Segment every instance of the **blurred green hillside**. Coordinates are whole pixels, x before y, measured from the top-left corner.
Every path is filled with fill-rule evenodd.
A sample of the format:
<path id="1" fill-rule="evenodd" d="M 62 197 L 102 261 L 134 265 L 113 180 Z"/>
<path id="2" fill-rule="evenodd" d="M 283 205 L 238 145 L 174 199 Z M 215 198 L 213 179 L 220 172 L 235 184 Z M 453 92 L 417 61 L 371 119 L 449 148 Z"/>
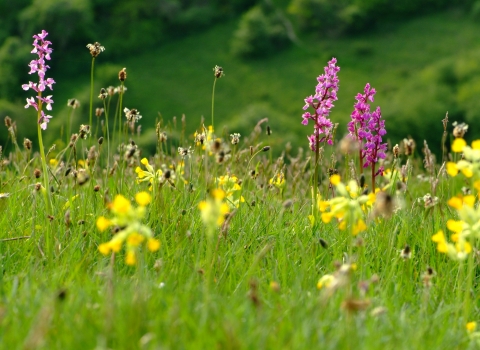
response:
<path id="1" fill-rule="evenodd" d="M 147 2 L 158 5 L 155 12 L 145 4 L 138 9 L 133 1 L 56 1 L 65 7 L 53 6 L 54 1 L 21 1 L 16 3 L 19 22 L 2 19 L 0 58 L 0 73 L 5 78 L 0 85 L 0 118 L 8 114 L 18 123 L 18 135 L 35 138 L 35 127 L 26 125 L 35 117 L 33 111 L 23 109 L 24 101 L 30 94 L 21 90 L 20 84 L 36 78 L 27 75 L 32 35 L 43 28 L 50 32 L 54 50 L 49 76 L 55 78 L 53 120 L 45 136 L 52 143 L 59 135 L 53 127 L 60 129 L 68 113 L 66 103 L 69 98 L 78 98 L 83 105 L 75 114 L 75 124 L 88 123 L 89 86 L 91 57 L 85 46 L 90 42 L 98 41 L 107 48 L 95 61 L 95 97 L 102 86 L 119 85 L 117 72 L 126 66 L 128 75 L 124 106 L 138 109 L 143 116 L 141 144 L 154 143 L 153 127 L 161 114 L 165 125 L 172 125 L 172 117 L 177 116 L 177 131 L 169 131 L 172 138 L 178 140 L 182 113 L 186 116 L 188 135 L 200 126 L 202 117 L 210 124 L 212 87 L 214 78 L 212 68 L 216 65 L 223 66 L 226 75 L 216 83 L 215 122 L 217 132 L 238 132 L 247 136 L 259 120 L 266 117 L 273 132 L 271 143 L 279 147 L 290 141 L 295 146 L 307 146 L 306 137 L 313 130 L 300 124 L 304 98 L 314 92 L 317 77 L 331 57 L 336 57 L 341 68 L 339 98 L 331 115 L 332 121 L 340 123 L 338 137 L 344 134 L 356 96 L 368 82 L 378 90 L 374 104 L 381 106 L 389 137 L 393 144 L 410 135 L 420 144 L 425 138 L 433 149 L 438 148 L 443 129 L 441 121 L 448 110 L 451 121 L 465 121 L 470 124 L 470 136 L 480 131 L 477 121 L 480 114 L 480 3 L 460 2 L 453 8 L 440 0 L 432 11 L 416 11 L 415 2 L 405 1 L 405 7 L 388 12 L 391 1 L 359 1 L 301 0 L 274 2 L 236 1 L 227 6 L 217 1 L 205 1 L 206 7 L 187 1 Z M 307 3 L 326 9 L 325 4 L 341 4 L 332 10 L 333 25 L 326 20 L 312 21 L 312 13 L 301 13 Z M 68 22 L 76 13 L 78 20 L 72 34 L 64 31 L 61 23 L 50 24 L 48 4 L 64 14 Z M 30 23 L 39 7 L 45 12 L 36 25 Z M 7 132 L 5 128 L 0 134 L 1 144 L 6 145 Z M 101 107 L 100 100 L 95 98 L 95 107 Z M 65 3 L 73 3 L 76 7 L 67 7 Z M 167 3 L 177 8 L 166 8 Z"/>

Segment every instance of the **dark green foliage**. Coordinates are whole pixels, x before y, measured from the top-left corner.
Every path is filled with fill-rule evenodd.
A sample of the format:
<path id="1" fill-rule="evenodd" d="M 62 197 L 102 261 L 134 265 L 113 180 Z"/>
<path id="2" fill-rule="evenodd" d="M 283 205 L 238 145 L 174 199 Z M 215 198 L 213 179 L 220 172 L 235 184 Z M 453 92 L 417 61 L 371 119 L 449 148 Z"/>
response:
<path id="1" fill-rule="evenodd" d="M 55 43 L 55 49 L 65 50 L 67 46 L 71 47 L 78 44 L 82 44 L 87 40 L 89 31 L 93 31 L 93 15 L 90 1 L 86 0 L 34 0 L 31 5 L 23 9 L 18 16 L 22 37 L 26 40 L 43 29 L 50 33 L 49 40 Z"/>
<path id="2" fill-rule="evenodd" d="M 450 7 L 455 6 L 461 8 L 469 8 L 473 0 L 467 0 L 457 1 L 453 5 L 451 1 L 443 0 L 409 0 L 403 1 L 381 0 L 358 0 L 354 1 L 344 0 L 292 0 L 289 7 L 289 12 L 296 17 L 299 27 L 306 31 L 314 31 L 320 35 L 336 36 L 347 33 L 355 33 L 359 31 L 369 30 L 373 28 L 378 24 L 388 23 L 394 21 L 403 21 L 405 18 L 433 12 Z"/>
<path id="3" fill-rule="evenodd" d="M 259 57 L 268 55 L 278 51 L 286 47 L 290 42 L 286 28 L 285 21 L 280 12 L 270 5 L 257 5 L 244 14 L 241 19 L 237 30 L 235 31 L 232 42 L 232 51 L 234 55 L 241 57 Z"/>

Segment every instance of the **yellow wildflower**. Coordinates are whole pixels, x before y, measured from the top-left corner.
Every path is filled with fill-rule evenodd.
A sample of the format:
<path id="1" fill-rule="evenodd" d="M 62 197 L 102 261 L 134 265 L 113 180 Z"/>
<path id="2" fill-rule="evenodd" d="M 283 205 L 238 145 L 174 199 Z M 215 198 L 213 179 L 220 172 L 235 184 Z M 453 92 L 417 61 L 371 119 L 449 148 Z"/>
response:
<path id="1" fill-rule="evenodd" d="M 127 240 L 126 240 L 128 245 L 132 247 L 136 247 L 140 245 L 145 239 L 145 237 L 137 232 L 133 232 L 128 235 Z"/>
<path id="2" fill-rule="evenodd" d="M 362 219 L 359 219 L 355 225 L 354 224 L 353 231 L 353 235 L 357 235 L 357 234 L 366 230 L 367 228 L 367 227 L 365 223 Z"/>
<path id="3" fill-rule="evenodd" d="M 454 177 L 458 174 L 459 170 L 456 163 L 452 162 L 447 162 L 446 166 L 446 170 L 448 174 L 449 175 L 453 177 Z"/>
<path id="4" fill-rule="evenodd" d="M 151 198 L 150 194 L 144 191 L 136 194 L 135 197 L 136 202 L 141 206 L 145 206 L 149 204 L 151 202 Z"/>
<path id="5" fill-rule="evenodd" d="M 114 199 L 114 200 L 111 204 L 111 210 L 116 214 L 127 214 L 131 209 L 131 205 L 130 201 L 123 196 L 121 195 L 117 195 Z"/>
<path id="6" fill-rule="evenodd" d="M 468 332 L 472 332 L 476 330 L 477 326 L 477 322 L 473 321 L 472 322 L 468 322 L 466 325 L 466 328 Z"/>
<path id="7" fill-rule="evenodd" d="M 447 253 L 448 251 L 448 247 L 445 236 L 443 230 L 439 230 L 436 234 L 432 236 L 432 241 L 436 243 L 437 243 L 437 250 L 442 253 Z"/>
<path id="8" fill-rule="evenodd" d="M 111 252 L 111 248 L 109 244 L 110 243 L 103 243 L 98 246 L 98 250 L 99 250 L 101 254 L 106 255 L 107 255 Z"/>
<path id="9" fill-rule="evenodd" d="M 335 186 L 339 184 L 341 182 L 341 178 L 340 175 L 336 174 L 335 174 L 330 177 L 330 183 Z"/>
<path id="10" fill-rule="evenodd" d="M 458 221 L 450 219 L 450 220 L 447 221 L 447 228 L 451 231 L 457 233 L 461 232 L 462 231 L 464 226 L 464 222 L 462 221 Z"/>
<path id="11" fill-rule="evenodd" d="M 467 145 L 465 140 L 461 138 L 456 138 L 452 144 L 452 151 L 456 153 L 462 152 L 464 147 Z"/>
<path id="12" fill-rule="evenodd" d="M 101 216 L 97 219 L 96 224 L 96 225 L 98 229 L 100 232 L 104 232 L 110 225 L 111 227 L 111 221 L 108 219 L 102 216 Z"/>
<path id="13" fill-rule="evenodd" d="M 134 250 L 129 250 L 126 255 L 125 262 L 128 265 L 132 266 L 136 264 L 137 262 L 136 254 Z"/>
<path id="14" fill-rule="evenodd" d="M 148 239 L 147 246 L 148 250 L 152 252 L 158 251 L 160 248 L 161 244 L 159 240 L 153 238 L 149 238 L 151 239 Z"/>
<path id="15" fill-rule="evenodd" d="M 317 284 L 317 289 L 319 289 L 319 290 L 325 287 L 325 288 L 329 288 L 334 285 L 335 279 L 334 275 L 328 274 L 321 277 Z"/>

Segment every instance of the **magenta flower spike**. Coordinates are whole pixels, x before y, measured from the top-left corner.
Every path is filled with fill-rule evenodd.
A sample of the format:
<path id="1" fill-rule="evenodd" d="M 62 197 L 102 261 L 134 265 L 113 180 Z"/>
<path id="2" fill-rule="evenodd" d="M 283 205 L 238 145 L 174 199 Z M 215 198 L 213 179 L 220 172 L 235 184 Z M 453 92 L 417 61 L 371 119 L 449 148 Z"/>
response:
<path id="1" fill-rule="evenodd" d="M 48 34 L 44 29 L 42 32 L 33 36 L 34 40 L 33 45 L 34 47 L 31 53 L 38 55 L 38 59 L 32 60 L 29 64 L 30 69 L 29 74 L 37 73 L 40 81 L 37 83 L 30 82 L 21 86 L 26 91 L 30 89 L 35 91 L 37 93 L 36 97 L 27 98 L 27 103 L 24 108 L 32 107 L 36 109 L 39 115 L 38 122 L 43 130 L 46 130 L 47 124 L 52 117 L 44 113 L 42 109 L 43 104 L 45 104 L 47 110 L 52 110 L 52 103 L 54 102 L 51 95 L 42 98 L 42 93 L 47 87 L 51 90 L 53 90 L 52 85 L 56 82 L 51 78 L 45 78 L 46 72 L 50 67 L 45 64 L 45 60 L 50 60 L 52 51 L 54 51 L 48 46 L 52 43 L 45 39 Z"/>
<path id="2" fill-rule="evenodd" d="M 305 100 L 304 110 L 311 108 L 313 108 L 314 112 L 313 114 L 307 111 L 302 116 L 302 125 L 308 125 L 309 121 L 312 120 L 314 124 L 314 131 L 312 135 L 308 136 L 309 144 L 312 151 L 316 151 L 318 144 L 325 142 L 332 146 L 333 142 L 333 124 L 328 117 L 333 106 L 333 102 L 337 100 L 338 82 L 337 72 L 341 69 L 336 64 L 336 58 L 332 58 L 324 69 L 324 73 L 317 78 L 318 83 L 315 90 L 315 94 L 307 97 Z"/>

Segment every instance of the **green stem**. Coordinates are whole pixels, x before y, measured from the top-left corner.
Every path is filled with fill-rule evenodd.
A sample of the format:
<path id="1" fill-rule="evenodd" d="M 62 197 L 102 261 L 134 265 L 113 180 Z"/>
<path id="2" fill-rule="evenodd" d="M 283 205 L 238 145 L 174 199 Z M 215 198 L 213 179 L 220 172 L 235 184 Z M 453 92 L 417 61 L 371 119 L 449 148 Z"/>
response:
<path id="1" fill-rule="evenodd" d="M 121 144 L 122 132 L 122 107 L 123 99 L 124 87 L 124 83 L 125 82 L 121 81 L 121 88 L 119 92 L 120 96 L 119 101 L 118 117 L 119 123 L 119 130 L 118 128 L 119 134 L 119 144 Z"/>
<path id="2" fill-rule="evenodd" d="M 92 57 L 91 72 L 91 80 L 90 95 L 90 99 L 89 118 L 89 124 L 91 128 L 92 126 L 92 121 L 93 103 L 93 93 L 94 75 L 94 67 L 95 57 Z"/>
<path id="3" fill-rule="evenodd" d="M 212 94 L 212 125 L 211 123 L 213 131 L 215 130 L 214 127 L 214 103 L 215 87 L 217 79 L 215 76 L 213 87 Z"/>
<path id="4" fill-rule="evenodd" d="M 473 283 L 474 262 L 474 252 L 471 252 L 468 256 L 468 265 L 467 280 L 467 284 L 464 297 L 463 299 L 464 307 L 463 322 L 465 323 L 469 322 L 470 315 L 471 301 L 471 291 Z M 474 246 L 473 243 L 472 246 Z"/>
<path id="5" fill-rule="evenodd" d="M 105 113 L 105 119 L 106 123 L 105 128 L 106 126 L 107 144 L 107 173 L 108 175 L 109 167 L 110 149 L 109 129 L 108 122 L 108 109 L 107 111 L 105 100 L 103 100 L 104 107 Z"/>

